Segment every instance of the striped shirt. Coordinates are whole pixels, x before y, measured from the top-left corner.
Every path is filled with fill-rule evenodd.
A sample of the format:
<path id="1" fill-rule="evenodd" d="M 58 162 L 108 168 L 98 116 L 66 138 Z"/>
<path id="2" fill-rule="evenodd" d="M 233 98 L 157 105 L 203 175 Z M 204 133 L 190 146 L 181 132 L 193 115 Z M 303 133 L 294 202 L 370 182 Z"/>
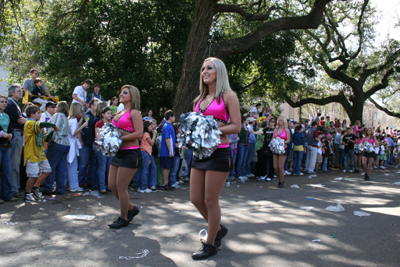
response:
<path id="1" fill-rule="evenodd" d="M 54 133 L 53 136 L 53 141 L 58 144 L 66 146 L 70 146 L 70 143 L 68 138 L 69 124 L 68 118 L 62 113 L 57 113 L 53 115 L 49 122 L 54 124 L 60 128 L 60 131 Z"/>

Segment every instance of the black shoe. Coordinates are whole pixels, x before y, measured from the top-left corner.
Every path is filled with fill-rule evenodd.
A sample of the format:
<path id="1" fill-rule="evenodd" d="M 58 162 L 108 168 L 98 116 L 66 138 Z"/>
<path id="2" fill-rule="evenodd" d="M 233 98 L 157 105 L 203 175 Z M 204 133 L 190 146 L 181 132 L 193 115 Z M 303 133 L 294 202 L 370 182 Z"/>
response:
<path id="1" fill-rule="evenodd" d="M 131 222 L 136 215 L 139 214 L 140 210 L 135 205 L 134 208 L 132 210 L 128 210 L 127 216 L 128 222 Z"/>
<path id="2" fill-rule="evenodd" d="M 371 180 L 369 176 L 366 174 L 365 173 L 364 180 L 370 181 L 368 180 Z"/>
<path id="3" fill-rule="evenodd" d="M 50 196 L 53 195 L 53 192 L 46 191 L 42 191 L 42 195 Z"/>
<path id="4" fill-rule="evenodd" d="M 65 192 L 63 193 L 60 192 L 56 190 L 52 192 L 52 195 L 65 195 Z M 42 192 L 42 194 L 43 194 L 43 193 Z"/>
<path id="5" fill-rule="evenodd" d="M 356 170 L 353 172 L 358 173 L 359 173 L 359 170 Z"/>
<path id="6" fill-rule="evenodd" d="M 280 182 L 278 184 L 278 188 L 284 188 L 284 184 Z"/>
<path id="7" fill-rule="evenodd" d="M 176 189 L 168 184 L 167 184 L 163 186 L 162 186 L 161 190 L 168 191 L 173 191 Z"/>
<path id="8" fill-rule="evenodd" d="M 117 221 L 115 221 L 111 224 L 107 225 L 112 229 L 117 229 L 128 226 L 129 224 L 129 222 L 122 218 L 120 216 Z"/>
<path id="9" fill-rule="evenodd" d="M 221 228 L 217 233 L 214 245 L 215 245 L 215 247 L 219 248 L 221 245 L 221 241 L 223 237 L 225 237 L 228 232 L 228 229 L 223 225 L 221 225 Z"/>
<path id="10" fill-rule="evenodd" d="M 202 242 L 202 246 L 197 252 L 193 253 L 192 258 L 194 260 L 198 260 L 205 259 L 211 256 L 216 255 L 218 250 L 217 247 L 212 245 L 208 243 Z"/>

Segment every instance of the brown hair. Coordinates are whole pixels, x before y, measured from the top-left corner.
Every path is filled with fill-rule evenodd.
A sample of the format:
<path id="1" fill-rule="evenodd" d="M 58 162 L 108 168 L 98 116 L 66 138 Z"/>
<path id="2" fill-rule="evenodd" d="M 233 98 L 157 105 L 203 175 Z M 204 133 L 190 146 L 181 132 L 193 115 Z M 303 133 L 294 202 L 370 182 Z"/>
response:
<path id="1" fill-rule="evenodd" d="M 67 118 L 69 115 L 69 107 L 66 101 L 61 101 L 59 102 L 58 102 L 56 107 L 57 111 L 57 113 L 61 113 L 65 115 Z M 82 109 L 82 106 L 81 107 Z"/>

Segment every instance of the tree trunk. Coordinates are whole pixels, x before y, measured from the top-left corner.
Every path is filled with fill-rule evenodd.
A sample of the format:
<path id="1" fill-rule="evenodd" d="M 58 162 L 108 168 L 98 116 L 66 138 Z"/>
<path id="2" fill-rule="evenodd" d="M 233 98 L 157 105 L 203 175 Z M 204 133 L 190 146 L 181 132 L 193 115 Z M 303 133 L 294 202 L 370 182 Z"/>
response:
<path id="1" fill-rule="evenodd" d="M 201 64 L 208 56 L 209 46 L 208 42 L 210 29 L 213 19 L 215 7 L 219 0 L 202 0 L 196 2 L 194 10 L 192 25 L 187 44 L 185 54 L 185 58 L 181 76 L 175 98 L 173 109 L 174 112 L 178 115 L 192 110 L 193 105 L 192 102 L 197 95 L 199 95 L 199 81 Z"/>
<path id="2" fill-rule="evenodd" d="M 353 101 L 353 105 L 351 106 L 346 108 L 346 107 L 344 104 L 343 106 L 350 119 L 350 123 L 354 125 L 356 120 L 360 120 L 362 126 L 363 118 L 363 113 L 365 101 L 363 96 L 355 96 Z"/>

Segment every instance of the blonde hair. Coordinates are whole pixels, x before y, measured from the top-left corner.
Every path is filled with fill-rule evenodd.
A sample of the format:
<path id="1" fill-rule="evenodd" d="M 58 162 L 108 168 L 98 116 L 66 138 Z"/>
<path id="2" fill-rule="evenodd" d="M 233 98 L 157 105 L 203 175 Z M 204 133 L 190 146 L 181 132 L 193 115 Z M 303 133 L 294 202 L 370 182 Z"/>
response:
<path id="1" fill-rule="evenodd" d="M 133 109 L 140 110 L 140 94 L 139 90 L 135 87 L 131 85 L 125 85 L 121 87 L 121 91 L 126 88 L 126 90 L 127 88 L 131 97 L 131 108 Z"/>
<path id="2" fill-rule="evenodd" d="M 57 108 L 57 113 L 61 113 L 65 115 L 67 118 L 69 115 L 69 107 L 67 102 L 65 101 L 60 101 L 57 103 L 56 110 Z M 82 109 L 82 106 L 81 107 Z"/>
<path id="3" fill-rule="evenodd" d="M 365 137 L 369 136 L 368 135 L 368 130 L 371 130 L 371 137 L 374 138 L 374 131 L 372 127 L 368 127 L 366 128 L 365 129 Z"/>
<path id="4" fill-rule="evenodd" d="M 82 114 L 82 105 L 80 103 L 74 102 L 76 103 L 72 103 L 70 107 L 70 112 L 69 112 L 70 114 L 69 119 L 73 118 L 77 118 L 78 116 Z"/>
<path id="5" fill-rule="evenodd" d="M 276 122 L 276 125 L 277 129 L 279 126 L 279 122 L 278 122 L 280 118 L 282 118 L 284 122 L 284 129 L 288 129 L 287 120 L 284 116 L 280 115 L 282 116 L 279 116 Z"/>
<path id="6" fill-rule="evenodd" d="M 203 62 L 202 66 L 202 68 L 205 63 L 205 62 L 210 61 L 214 64 L 216 71 L 216 87 L 215 98 L 217 99 L 218 105 L 220 102 L 220 96 L 224 93 L 222 92 L 227 92 L 232 91 L 231 87 L 230 87 L 228 75 L 225 64 L 219 59 L 214 57 L 209 57 Z M 201 67 L 200 74 L 200 88 L 199 86 L 200 95 L 195 98 L 194 103 L 198 102 L 201 98 L 205 97 L 209 92 L 208 85 L 204 83 L 203 79 L 202 78 L 202 69 Z"/>

